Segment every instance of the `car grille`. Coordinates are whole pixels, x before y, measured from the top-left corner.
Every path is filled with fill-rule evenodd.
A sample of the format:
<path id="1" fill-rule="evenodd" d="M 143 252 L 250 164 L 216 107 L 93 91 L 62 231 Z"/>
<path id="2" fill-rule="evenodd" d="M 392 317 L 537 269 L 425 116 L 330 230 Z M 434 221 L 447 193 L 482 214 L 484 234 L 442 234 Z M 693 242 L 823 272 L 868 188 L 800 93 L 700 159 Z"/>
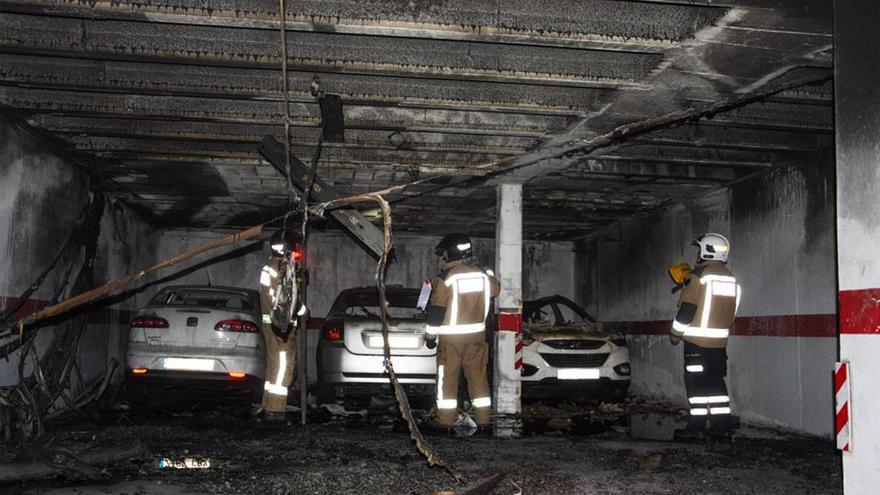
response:
<path id="1" fill-rule="evenodd" d="M 601 366 L 605 361 L 609 355 L 608 353 L 578 354 L 573 353 L 559 354 L 541 353 L 541 357 L 551 366 L 561 368 L 593 368 Z"/>
<path id="2" fill-rule="evenodd" d="M 554 349 L 569 350 L 593 350 L 598 349 L 605 345 L 606 341 L 602 340 L 591 339 L 589 340 L 543 340 L 542 343 Z"/>

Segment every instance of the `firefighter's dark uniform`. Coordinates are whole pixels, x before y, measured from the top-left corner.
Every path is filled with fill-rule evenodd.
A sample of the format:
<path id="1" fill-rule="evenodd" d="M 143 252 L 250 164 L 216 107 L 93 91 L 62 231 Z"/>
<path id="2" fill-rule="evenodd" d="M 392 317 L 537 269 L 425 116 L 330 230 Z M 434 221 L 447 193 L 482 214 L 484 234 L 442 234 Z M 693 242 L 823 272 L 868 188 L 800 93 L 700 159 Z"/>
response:
<path id="1" fill-rule="evenodd" d="M 273 309 L 275 305 L 276 298 L 280 297 L 281 283 L 287 268 L 287 264 L 281 256 L 273 256 L 268 259 L 261 272 L 260 285 L 260 297 L 262 318 L 261 330 L 265 340 L 266 350 L 266 366 L 264 390 L 261 408 L 266 413 L 282 413 L 286 411 L 288 389 L 293 378 L 295 359 L 295 339 L 292 331 L 288 332 L 286 340 L 279 335 L 283 332 L 278 332 L 279 317 L 273 318 Z"/>
<path id="2" fill-rule="evenodd" d="M 724 433 L 730 429 L 730 403 L 724 378 L 727 373 L 727 361 L 726 346 L 730 329 L 733 325 L 741 293 L 741 289 L 725 264 L 717 261 L 701 261 L 686 278 L 678 303 L 679 311 L 673 324 L 672 334 L 685 340 L 684 351 L 685 381 L 691 416 L 690 429 L 702 429 L 707 417 L 711 418 L 712 431 Z"/>
<path id="3" fill-rule="evenodd" d="M 485 335 L 485 325 L 491 298 L 498 295 L 500 288 L 498 280 L 481 269 L 464 264 L 458 260 L 446 264 L 440 275 L 433 280 L 433 288 L 428 307 L 426 339 L 438 338 L 437 362 L 438 366 L 437 391 L 438 424 L 447 427 L 453 427 L 458 406 L 458 387 L 460 373 L 464 371 L 470 398 L 475 411 L 474 420 L 478 426 L 484 427 L 489 425 L 491 418 L 491 392 L 487 377 L 488 357 L 489 351 Z"/>

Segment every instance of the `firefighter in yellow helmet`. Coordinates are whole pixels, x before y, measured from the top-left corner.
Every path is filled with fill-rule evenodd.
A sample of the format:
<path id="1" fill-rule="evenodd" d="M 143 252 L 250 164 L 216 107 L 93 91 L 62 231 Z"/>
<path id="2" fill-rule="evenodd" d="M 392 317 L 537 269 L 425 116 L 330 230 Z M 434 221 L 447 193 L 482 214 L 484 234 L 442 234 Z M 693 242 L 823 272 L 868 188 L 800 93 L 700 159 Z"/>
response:
<path id="1" fill-rule="evenodd" d="M 298 318 L 305 317 L 305 307 L 299 303 L 298 262 L 301 254 L 297 249 L 296 235 L 289 231 L 280 231 L 270 239 L 271 253 L 260 273 L 261 331 L 264 337 L 266 349 L 266 370 L 262 402 L 258 412 L 262 412 L 266 421 L 285 421 L 288 389 L 294 377 L 295 361 L 295 330 Z"/>
<path id="2" fill-rule="evenodd" d="M 453 427 L 458 409 L 458 388 L 460 373 L 464 372 L 471 403 L 474 408 L 474 421 L 481 430 L 489 428 L 491 417 L 491 391 L 487 377 L 489 349 L 487 344 L 485 323 L 489 312 L 491 298 L 499 294 L 500 284 L 490 271 L 466 264 L 464 260 L 471 257 L 473 252 L 471 240 L 466 234 L 450 234 L 443 238 L 435 249 L 435 254 L 441 258 L 441 273 L 432 281 L 432 290 L 427 309 L 426 341 L 429 348 L 437 347 L 437 418 L 435 426 L 449 430 Z"/>
<path id="3" fill-rule="evenodd" d="M 669 336 L 675 345 L 679 339 L 685 340 L 684 349 L 685 382 L 690 410 L 689 430 L 702 432 L 708 423 L 710 436 L 729 442 L 730 428 L 730 402 L 725 381 L 727 370 L 727 359 L 726 346 L 730 330 L 733 325 L 741 294 L 741 288 L 727 266 L 730 243 L 721 234 L 708 233 L 693 242 L 699 250 L 699 256 L 696 266 L 684 278 L 678 303 L 678 310 Z"/>

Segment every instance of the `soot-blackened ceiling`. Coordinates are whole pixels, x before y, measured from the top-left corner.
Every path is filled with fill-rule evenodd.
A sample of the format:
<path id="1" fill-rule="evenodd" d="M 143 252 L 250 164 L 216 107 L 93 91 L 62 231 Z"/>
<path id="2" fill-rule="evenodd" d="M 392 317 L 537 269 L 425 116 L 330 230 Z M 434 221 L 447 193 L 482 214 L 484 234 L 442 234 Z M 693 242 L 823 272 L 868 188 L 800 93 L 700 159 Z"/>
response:
<path id="1" fill-rule="evenodd" d="M 319 140 L 321 115 L 310 87 L 317 78 L 321 91 L 340 95 L 345 105 L 346 142 L 325 144 L 317 172 L 342 194 L 365 192 L 436 175 L 449 175 L 450 188 L 435 190 L 442 180 L 393 196 L 396 229 L 440 234 L 455 228 L 490 237 L 494 231 L 495 184 L 505 181 L 524 182 L 525 236 L 532 238 L 578 239 L 617 220 L 720 187 L 772 166 L 830 146 L 832 129 L 831 70 L 831 2 L 814 0 L 474 1 L 318 0 L 287 2 L 289 81 L 294 154 L 308 162 Z M 188 227 L 237 227 L 258 223 L 277 214 L 287 197 L 283 179 L 259 155 L 256 144 L 266 135 L 283 136 L 278 2 L 273 0 L 140 0 L 136 1 L 0 0 L 0 102 L 4 111 L 57 138 L 104 180 L 102 187 L 161 224 Z M 586 146 L 595 137 L 626 124 L 763 91 L 778 85 L 788 88 L 766 98 L 621 139 L 597 149 Z M 504 164 L 509 171 L 462 184 L 460 178 L 481 177 L 487 163 Z"/>

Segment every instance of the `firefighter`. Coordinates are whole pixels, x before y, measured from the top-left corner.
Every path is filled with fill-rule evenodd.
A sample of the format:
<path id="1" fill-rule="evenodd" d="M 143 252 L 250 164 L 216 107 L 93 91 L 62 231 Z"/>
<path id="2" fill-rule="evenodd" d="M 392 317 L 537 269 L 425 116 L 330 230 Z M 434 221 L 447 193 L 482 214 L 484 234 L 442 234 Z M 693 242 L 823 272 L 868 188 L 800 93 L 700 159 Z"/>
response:
<path id="1" fill-rule="evenodd" d="M 730 244 L 723 235 L 708 232 L 693 243 L 699 250 L 698 260 L 693 269 L 684 278 L 678 303 L 678 310 L 672 326 L 670 338 L 675 345 L 679 339 L 684 339 L 684 373 L 686 389 L 690 410 L 689 430 L 703 432 L 708 422 L 710 438 L 727 442 L 730 438 L 730 404 L 725 379 L 727 372 L 727 359 L 726 346 L 730 330 L 733 325 L 741 294 L 741 288 L 727 267 Z"/>
<path id="2" fill-rule="evenodd" d="M 458 393 L 459 377 L 463 369 L 475 415 L 474 419 L 480 431 L 487 431 L 491 417 L 491 392 L 487 377 L 489 349 L 487 344 L 485 323 L 489 312 L 491 298 L 498 295 L 501 285 L 491 272 L 465 263 L 473 254 L 471 239 L 466 234 L 450 234 L 443 238 L 435 248 L 435 254 L 440 257 L 441 273 L 432 281 L 432 290 L 427 309 L 426 341 L 429 348 L 437 347 L 437 420 L 433 426 L 450 431 L 454 424 L 458 407 Z"/>
<path id="3" fill-rule="evenodd" d="M 295 359 L 295 336 L 296 318 L 305 316 L 305 307 L 299 304 L 297 276 L 297 256 L 295 234 L 279 231 L 270 240 L 271 253 L 261 271 L 260 280 L 260 298 L 262 318 L 261 329 L 265 341 L 266 355 L 265 381 L 261 406 L 256 413 L 263 412 L 263 418 L 267 421 L 283 421 L 286 417 L 286 412 L 288 388 L 293 380 Z"/>

